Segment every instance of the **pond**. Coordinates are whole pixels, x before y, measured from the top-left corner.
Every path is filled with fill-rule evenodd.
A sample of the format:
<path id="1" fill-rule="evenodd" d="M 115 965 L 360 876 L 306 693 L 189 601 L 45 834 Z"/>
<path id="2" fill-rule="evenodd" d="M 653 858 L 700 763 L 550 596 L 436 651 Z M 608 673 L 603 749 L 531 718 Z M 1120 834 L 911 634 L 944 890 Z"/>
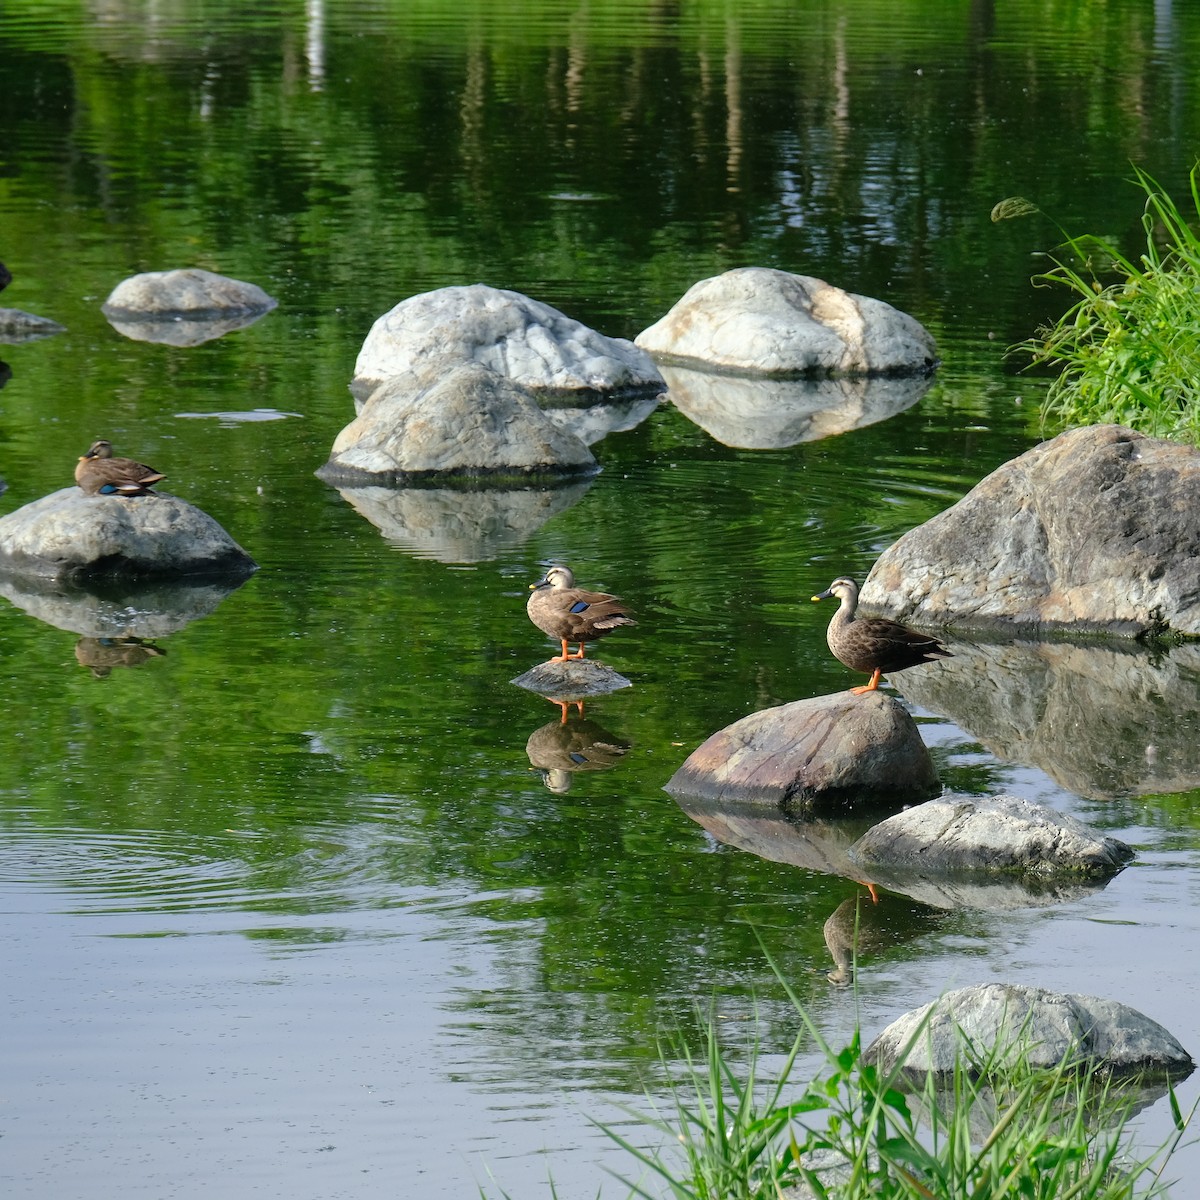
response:
<path id="1" fill-rule="evenodd" d="M 1043 800 L 1133 844 L 1138 859 L 1106 887 L 1012 909 L 937 908 L 885 892 L 853 988 L 833 986 L 825 921 L 865 892 L 857 883 L 766 856 L 752 838 L 704 826 L 661 788 L 702 739 L 750 711 L 860 683 L 827 654 L 828 607 L 807 603 L 838 574 L 864 575 L 882 550 L 1042 437 L 1037 411 L 1045 382 L 1004 352 L 1068 302 L 1029 283 L 1059 235 L 1049 219 L 990 223 L 996 201 L 1024 194 L 1065 227 L 1137 241 L 1141 208 L 1130 161 L 1182 194 L 1200 136 L 1200 13 L 1182 4 L 803 0 L 673 4 L 355 0 L 260 5 L 9 0 L 0 13 L 0 255 L 15 277 L 0 301 L 60 321 L 65 334 L 0 348 L 0 513 L 68 484 L 77 457 L 98 437 L 167 473 L 165 488 L 212 514 L 261 565 L 255 577 L 126 663 L 10 595 L 0 606 L 5 721 L 0 738 L 0 877 L 4 901 L 4 1174 L 15 1197 L 497 1197 L 625 1195 L 604 1169 L 634 1170 L 591 1119 L 654 1142 L 621 1108 L 663 1087 L 657 1042 L 712 1006 L 737 1046 L 753 1025 L 772 1054 L 787 1049 L 797 1025 L 768 953 L 834 1043 L 860 1022 L 866 1036 L 946 988 L 1001 979 L 1112 997 L 1145 1011 L 1199 1052 L 1200 753 L 1191 751 L 1197 675 L 1190 653 L 1083 646 L 1054 657 L 1014 647 L 998 674 L 1024 705 L 895 683 L 916 715 L 948 789 Z M 593 446 L 603 473 L 529 523 L 480 537 L 421 514 L 385 531 L 313 475 L 354 410 L 347 384 L 370 323 L 406 296 L 479 281 L 531 295 L 610 335 L 634 337 L 698 280 L 744 264 L 809 273 L 909 311 L 937 336 L 944 364 L 919 402 L 886 420 L 831 437 L 762 448 L 700 425 L 670 401 Z M 598 654 L 634 683 L 570 716 L 568 730 L 613 748 L 600 769 L 558 775 L 559 710 L 509 682 L 553 649 L 523 612 L 527 586 L 554 560 L 633 604 L 640 624 L 614 633 Z M 252 326 L 190 349 L 134 340 L 108 325 L 99 304 L 126 275 L 176 266 L 200 266 L 263 286 L 280 306 Z M 1148 1144 L 1167 1136 L 1163 1103 L 1140 1119 Z"/>

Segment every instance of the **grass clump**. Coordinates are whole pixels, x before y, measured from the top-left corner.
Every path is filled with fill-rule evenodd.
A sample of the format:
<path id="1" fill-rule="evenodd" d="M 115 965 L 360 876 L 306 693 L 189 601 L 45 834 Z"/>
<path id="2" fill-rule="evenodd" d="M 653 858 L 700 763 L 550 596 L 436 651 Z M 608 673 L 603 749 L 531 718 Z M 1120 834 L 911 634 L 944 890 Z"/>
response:
<path id="1" fill-rule="evenodd" d="M 754 1037 L 737 1063 L 730 1059 L 712 1019 L 706 1023 L 702 1062 L 684 1052 L 684 1081 L 671 1086 L 673 1111 L 641 1116 L 667 1141 L 664 1150 L 644 1150 L 607 1125 L 600 1127 L 640 1163 L 640 1178 L 620 1177 L 630 1196 L 645 1200 L 788 1200 L 799 1197 L 837 1200 L 1144 1200 L 1167 1193 L 1162 1173 L 1188 1125 L 1170 1091 L 1176 1134 L 1147 1158 L 1132 1158 L 1127 1143 L 1133 1102 L 1130 1094 L 1088 1069 L 1038 1068 L 1010 1047 L 979 1054 L 966 1045 L 950 1078 L 906 1087 L 902 1066 L 886 1073 L 865 1057 L 857 1031 L 846 1048 L 834 1052 L 793 997 L 803 1028 L 773 1082 L 759 1083 L 763 1050 Z M 824 1060 L 823 1070 L 799 1092 L 790 1080 L 802 1045 L 812 1038 Z"/>
<path id="2" fill-rule="evenodd" d="M 1135 180 L 1146 196 L 1142 219 L 1146 250 L 1135 259 L 1124 256 L 1112 241 L 1096 236 L 1069 237 L 1050 257 L 1055 267 L 1035 277 L 1035 282 L 1068 288 L 1077 300 L 1057 322 L 1018 346 L 1040 363 L 1061 367 L 1043 402 L 1042 421 L 1054 427 L 1118 422 L 1151 435 L 1200 442 L 1200 237 L 1165 190 L 1147 173 L 1135 167 Z M 992 209 L 993 222 L 1041 211 L 1023 198 L 1009 198 Z M 1200 164 L 1190 173 L 1190 196 L 1196 219 L 1200 218 Z"/>

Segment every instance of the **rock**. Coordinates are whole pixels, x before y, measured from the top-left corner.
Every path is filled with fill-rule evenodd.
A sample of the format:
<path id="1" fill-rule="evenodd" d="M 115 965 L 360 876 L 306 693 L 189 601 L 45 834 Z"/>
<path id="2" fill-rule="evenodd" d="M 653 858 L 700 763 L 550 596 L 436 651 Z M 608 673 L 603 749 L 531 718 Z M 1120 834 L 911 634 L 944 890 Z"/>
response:
<path id="1" fill-rule="evenodd" d="M 1191 1056 L 1166 1029 L 1133 1008 L 1112 1000 L 1012 984 L 994 983 L 951 991 L 929 1005 L 905 1014 L 887 1027 L 868 1047 L 864 1056 L 890 1073 L 898 1064 L 905 1046 L 916 1039 L 903 1061 L 906 1075 L 947 1077 L 968 1043 L 986 1052 L 994 1047 L 999 1049 L 998 1068 L 1018 1058 L 1017 1047 L 1030 1065 L 1052 1068 L 1065 1061 L 1093 1066 L 1117 1076 L 1147 1075 L 1182 1079 L 1195 1068 Z"/>
<path id="2" fill-rule="evenodd" d="M 562 429 L 543 412 L 528 391 L 481 363 L 462 363 L 443 373 L 436 364 L 424 363 L 415 370 L 390 378 L 373 393 L 358 416 L 336 437 L 329 461 L 316 474 L 333 485 L 401 484 L 454 477 L 483 480 L 497 485 L 590 476 L 600 469 L 585 443 Z"/>
<path id="3" fill-rule="evenodd" d="M 659 407 L 660 397 L 656 395 L 639 399 L 618 401 L 611 403 L 596 403 L 585 406 L 560 404 L 553 397 L 537 397 L 547 417 L 562 429 L 590 446 L 612 433 L 632 429 L 648 418 Z"/>
<path id="4" fill-rule="evenodd" d="M 1072 430 L 1038 446 L 994 471 L 955 505 L 901 537 L 876 563 L 862 591 L 863 605 L 920 625 L 949 625 L 958 629 L 1099 632 L 1130 637 L 1171 632 L 1200 638 L 1200 591 L 1194 566 L 1200 554 L 1200 449 L 1146 437 L 1123 427 L 1109 425 Z"/>
<path id="5" fill-rule="evenodd" d="M 1015 796 L 1004 795 L 990 798 L 945 797 L 925 802 L 888 818 L 869 829 L 848 852 L 853 862 L 899 874 L 939 875 L 976 872 L 1036 875 L 1045 878 L 1063 875 L 1103 877 L 1117 873 L 1134 856 L 1132 849 L 1115 838 L 1099 835 L 1074 818 Z"/>
<path id="6" fill-rule="evenodd" d="M 558 702 L 573 703 L 631 686 L 631 681 L 599 660 L 584 658 L 565 662 L 555 659 L 540 664 L 510 681 L 515 685 Z"/>
<path id="7" fill-rule="evenodd" d="M 0 343 L 15 344 L 64 332 L 66 328 L 52 320 L 12 308 L 0 308 Z"/>
<path id="8" fill-rule="evenodd" d="M 911 704 L 946 716 L 999 760 L 1037 766 L 1070 793 L 1091 798 L 1177 793 L 1200 788 L 1200 741 L 1194 734 L 1200 726 L 1200 645 L 1193 642 L 1148 648 L 1137 643 L 1073 644 L 1066 641 L 982 643 L 955 640 L 953 659 L 944 660 L 936 672 L 906 672 L 893 677 L 894 685 Z"/>
<path id="9" fill-rule="evenodd" d="M 547 305 L 518 293 L 477 284 L 440 289 L 408 298 L 376 320 L 357 357 L 352 388 L 360 396 L 391 377 L 409 371 L 428 359 L 480 363 L 535 394 L 596 400 L 659 394 L 666 387 L 651 359 L 628 340 L 603 336 Z"/>
<path id="10" fill-rule="evenodd" d="M 757 449 L 781 448 L 836 435 L 879 422 L 917 403 L 933 382 L 926 376 L 804 380 L 737 377 L 663 363 L 661 368 L 668 387 L 668 398 L 682 413 L 720 443 L 736 448 Z"/>
<path id="11" fill-rule="evenodd" d="M 579 502 L 591 487 L 591 479 L 576 483 L 567 483 L 551 487 L 512 489 L 419 488 L 357 487 L 339 489 L 342 497 L 389 540 L 416 556 L 448 563 L 475 563 L 494 559 L 505 550 L 521 545 L 549 520 Z"/>
<path id="12" fill-rule="evenodd" d="M 766 268 L 740 268 L 695 284 L 664 317 L 637 336 L 635 344 L 659 360 L 747 374 L 820 377 L 840 375 L 926 374 L 938 364 L 935 341 L 915 319 L 881 301 L 848 293 L 819 279 Z"/>
<path id="13" fill-rule="evenodd" d="M 126 279 L 115 287 L 101 307 L 106 317 L 127 320 L 150 319 L 177 316 L 195 320 L 208 316 L 214 317 L 267 312 L 274 308 L 278 302 L 256 285 L 233 279 L 198 268 L 187 268 L 139 274 Z"/>
<path id="14" fill-rule="evenodd" d="M 181 499 L 163 493 L 131 498 L 85 494 L 75 486 L 55 492 L 0 518 L 0 572 L 76 584 L 114 578 L 178 578 L 192 576 L 244 578 L 257 569 L 253 560 L 211 517 Z"/>
<path id="15" fill-rule="evenodd" d="M 909 713 L 885 693 L 873 692 L 858 696 L 843 693 L 798 701 L 751 714 L 709 737 L 672 776 L 665 789 L 673 796 L 692 796 L 719 803 L 758 803 L 805 814 L 844 813 L 925 798 L 938 789 L 937 772 Z"/>

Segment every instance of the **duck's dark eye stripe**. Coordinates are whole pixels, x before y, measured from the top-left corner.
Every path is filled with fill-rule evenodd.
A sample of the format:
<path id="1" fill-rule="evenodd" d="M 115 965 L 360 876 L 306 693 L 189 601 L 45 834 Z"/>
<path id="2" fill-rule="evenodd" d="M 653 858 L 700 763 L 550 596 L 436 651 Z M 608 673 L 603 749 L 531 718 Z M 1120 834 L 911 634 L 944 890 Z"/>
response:
<path id="1" fill-rule="evenodd" d="M 589 607 L 588 603 L 581 600 L 575 602 L 570 609 L 571 612 L 576 614 L 584 611 Z"/>

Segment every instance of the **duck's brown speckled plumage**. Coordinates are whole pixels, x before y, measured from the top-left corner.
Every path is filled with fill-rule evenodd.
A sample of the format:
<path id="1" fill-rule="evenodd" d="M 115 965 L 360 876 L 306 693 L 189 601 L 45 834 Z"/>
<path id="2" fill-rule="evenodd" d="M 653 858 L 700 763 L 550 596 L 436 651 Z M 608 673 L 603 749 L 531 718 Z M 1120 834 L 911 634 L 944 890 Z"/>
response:
<path id="1" fill-rule="evenodd" d="M 584 658 L 584 644 L 605 636 L 617 627 L 636 624 L 624 602 L 614 595 L 590 591 L 575 587 L 573 573 L 566 566 L 555 566 L 548 570 L 543 578 L 530 586 L 532 592 L 527 603 L 527 611 L 531 621 L 544 632 L 561 642 L 562 654 L 555 662 Z M 571 641 L 578 643 L 578 654 L 568 653 Z"/>
<path id="2" fill-rule="evenodd" d="M 933 635 L 922 633 L 885 618 L 860 618 L 855 616 L 860 586 L 852 579 L 844 577 L 835 580 L 826 591 L 812 597 L 813 602 L 835 595 L 841 602 L 828 627 L 827 640 L 830 649 L 836 658 L 851 669 L 872 675 L 868 685 L 851 689 L 855 694 L 877 689 L 881 674 L 888 674 L 939 658 L 951 657 L 952 653 Z"/>
<path id="3" fill-rule="evenodd" d="M 151 486 L 165 478 L 164 474 L 147 465 L 128 458 L 113 457 L 112 444 L 104 439 L 94 442 L 85 455 L 80 457 L 74 475 L 77 484 L 85 493 L 126 496 L 154 495 Z"/>

